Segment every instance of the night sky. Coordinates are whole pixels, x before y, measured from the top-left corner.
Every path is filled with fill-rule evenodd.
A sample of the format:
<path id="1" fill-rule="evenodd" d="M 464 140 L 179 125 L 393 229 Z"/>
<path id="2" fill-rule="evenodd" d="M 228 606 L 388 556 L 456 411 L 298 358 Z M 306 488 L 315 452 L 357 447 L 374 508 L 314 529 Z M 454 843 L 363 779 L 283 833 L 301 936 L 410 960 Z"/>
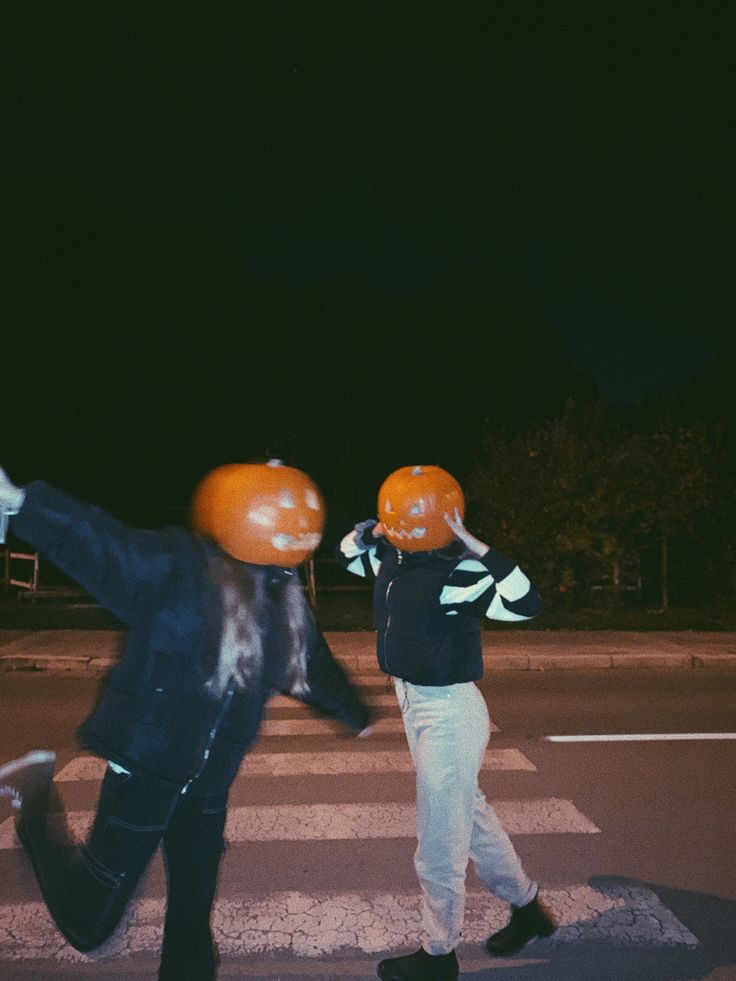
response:
<path id="1" fill-rule="evenodd" d="M 659 393 L 673 393 L 717 357 L 719 335 L 734 325 L 734 3 L 700 2 L 381 2 L 89 3 L 5 3 L 1 41 L 4 138 L 0 187 L 4 230 L 2 249 L 3 464 L 21 482 L 41 475 L 103 502 L 182 506 L 199 475 L 221 462 L 276 454 L 314 474 L 338 517 L 370 500 L 385 473 L 408 462 L 438 463 L 464 474 L 485 425 L 515 432 L 558 412 L 569 398 L 630 406 Z"/>

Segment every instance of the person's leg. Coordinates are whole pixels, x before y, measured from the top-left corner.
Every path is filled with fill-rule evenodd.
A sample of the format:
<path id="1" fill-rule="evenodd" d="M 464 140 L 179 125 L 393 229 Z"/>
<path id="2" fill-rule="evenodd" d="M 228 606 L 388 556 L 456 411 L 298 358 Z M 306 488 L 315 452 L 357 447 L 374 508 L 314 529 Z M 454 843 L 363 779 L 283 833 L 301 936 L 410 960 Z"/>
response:
<path id="1" fill-rule="evenodd" d="M 179 803 L 163 839 L 163 844 L 168 886 L 167 906 L 159 981 L 210 981 L 215 976 L 217 961 L 211 930 L 211 913 L 216 891 L 218 870 L 224 849 L 224 830 L 226 817 L 227 793 L 207 798 L 184 795 Z"/>
<path id="2" fill-rule="evenodd" d="M 478 741 L 475 748 L 477 753 L 474 783 L 474 801 L 470 856 L 481 880 L 491 892 L 508 903 L 521 906 L 531 901 L 536 893 L 537 885 L 527 875 L 508 835 L 498 818 L 495 811 L 478 786 L 478 777 L 490 736 L 490 724 L 487 707 L 480 691 L 474 686 L 470 692 L 468 712 L 473 717 L 476 730 L 488 733 L 483 739 Z"/>
<path id="3" fill-rule="evenodd" d="M 468 686 L 462 685 L 433 688 L 407 685 L 403 711 L 408 740 L 416 771 L 417 807 L 417 849 L 415 855 L 415 866 L 422 890 L 424 924 L 427 935 L 426 949 L 430 953 L 439 955 L 453 950 L 460 938 L 464 913 L 465 883 L 475 804 L 475 784 L 476 762 L 485 734 L 468 711 Z"/>
<path id="4" fill-rule="evenodd" d="M 409 705 L 405 717 L 415 734 L 417 809 L 417 847 L 414 860 L 423 895 L 423 918 L 426 935 L 425 949 L 432 955 L 446 954 L 454 950 L 460 939 L 464 916 L 465 884 L 475 803 L 474 744 L 480 738 L 464 708 L 465 697 L 461 686 L 450 686 L 432 691 L 414 686 L 409 695 Z"/>
<path id="5" fill-rule="evenodd" d="M 460 975 L 455 949 L 460 939 L 464 915 L 465 884 L 474 809 L 474 775 L 467 761 L 468 754 L 475 756 L 471 745 L 481 737 L 469 723 L 464 706 L 466 695 L 461 685 L 433 688 L 397 682 L 397 693 L 402 711 L 410 751 L 416 770 L 417 809 L 417 846 L 414 862 L 422 893 L 423 924 L 426 936 L 423 947 L 413 954 L 381 961 L 378 966 L 379 977 L 388 981 L 453 981 Z"/>
<path id="6" fill-rule="evenodd" d="M 470 850 L 470 855 L 480 878 L 491 892 L 511 905 L 511 919 L 505 927 L 487 939 L 486 948 L 490 954 L 507 956 L 519 950 L 534 936 L 549 936 L 556 928 L 553 919 L 538 899 L 538 884 L 528 877 L 508 835 L 491 806 L 478 786 L 476 773 L 475 804 Z M 487 708 L 480 692 L 476 689 L 476 717 L 487 716 Z M 484 745 L 478 760 L 478 772 L 485 752 Z"/>
<path id="7" fill-rule="evenodd" d="M 537 884 L 528 877 L 508 835 L 493 808 L 481 790 L 477 787 L 470 856 L 474 863 L 480 879 L 497 897 L 513 905 L 523 905 L 531 900 L 537 891 Z"/>
<path id="8" fill-rule="evenodd" d="M 67 921 L 83 925 L 90 945 L 97 946 L 109 936 L 117 925 L 141 878 L 158 846 L 181 796 L 179 788 L 138 774 L 120 773 L 108 768 L 103 781 L 96 818 L 87 843 L 78 849 L 76 866 L 83 889 L 68 890 Z"/>
<path id="9" fill-rule="evenodd" d="M 168 823 L 179 794 L 176 788 L 125 773 L 114 773 L 108 768 L 103 781 L 94 823 L 87 845 L 75 843 L 67 831 L 63 804 L 56 788 L 49 780 L 46 789 L 46 805 L 41 807 L 43 791 L 37 788 L 20 807 L 17 828 L 19 838 L 32 863 L 43 897 L 58 928 L 72 946 L 85 952 L 99 946 L 115 928 Z"/>

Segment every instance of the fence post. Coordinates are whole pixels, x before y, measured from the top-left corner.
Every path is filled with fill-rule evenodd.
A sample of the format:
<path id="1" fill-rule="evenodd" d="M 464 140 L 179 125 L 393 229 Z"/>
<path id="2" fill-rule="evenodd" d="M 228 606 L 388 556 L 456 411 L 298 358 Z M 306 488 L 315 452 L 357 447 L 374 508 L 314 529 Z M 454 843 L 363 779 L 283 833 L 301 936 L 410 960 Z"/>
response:
<path id="1" fill-rule="evenodd" d="M 308 593 L 312 606 L 316 609 L 317 605 L 316 582 L 314 561 L 313 557 L 308 560 L 307 567 L 307 581 Z"/>

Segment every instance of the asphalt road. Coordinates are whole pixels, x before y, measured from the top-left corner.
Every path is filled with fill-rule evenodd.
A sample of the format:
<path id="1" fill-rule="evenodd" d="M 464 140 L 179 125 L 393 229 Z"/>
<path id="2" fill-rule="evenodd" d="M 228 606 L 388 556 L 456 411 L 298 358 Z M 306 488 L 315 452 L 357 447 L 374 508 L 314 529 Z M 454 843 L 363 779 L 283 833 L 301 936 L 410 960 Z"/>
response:
<path id="1" fill-rule="evenodd" d="M 537 879 L 562 925 L 551 941 L 534 943 L 514 959 L 490 962 L 482 952 L 481 937 L 506 911 L 488 903 L 472 868 L 468 875 L 467 940 L 459 950 L 464 981 L 629 979 L 667 981 L 736 979 L 736 822 L 736 739 L 694 737 L 736 732 L 736 669 L 726 667 L 707 670 L 507 671 L 486 677 L 482 685 L 496 729 L 492 741 L 493 763 L 481 774 L 481 784 L 503 814 L 527 870 Z M 372 978 L 384 939 L 386 948 L 411 949 L 414 925 L 386 937 L 375 915 L 379 896 L 412 919 L 416 900 L 410 815 L 413 799 L 412 772 L 396 762 L 405 751 L 396 709 L 378 676 L 359 679 L 366 692 L 376 699 L 386 727 L 366 742 L 319 727 L 324 724 L 287 701 L 275 704 L 250 764 L 264 766 L 238 778 L 231 796 L 230 847 L 222 869 L 217 916 L 249 917 L 250 933 L 223 940 L 220 978 Z M 150 924 L 128 928 L 132 954 L 111 948 L 90 959 L 71 955 L 37 911 L 38 895 L 22 854 L 9 842 L 7 821 L 0 828 L 0 922 L 0 978 L 155 978 L 156 939 L 164 887 L 161 863 L 154 863 L 141 900 L 149 904 Z M 73 731 L 92 703 L 100 680 L 91 674 L 10 673 L 0 676 L 0 759 L 5 760 L 39 745 L 57 749 L 66 807 L 84 817 L 94 806 L 96 771 L 84 772 Z M 687 737 L 621 741 L 551 742 L 549 736 L 642 735 Z M 277 918 L 284 932 L 291 913 L 304 906 L 308 920 L 281 945 L 273 940 Z M 33 907 L 37 917 L 32 933 L 41 956 L 30 956 L 23 910 Z M 332 938 L 312 924 L 336 923 L 336 906 L 355 939 L 351 946 L 338 923 Z M 325 829 L 325 812 L 354 824 L 336 834 Z M 321 772 L 321 764 L 340 756 L 345 772 Z M 392 834 L 372 838 L 376 826 L 394 821 Z M 369 904 L 360 914 L 350 907 L 350 895 Z M 276 807 L 283 835 L 270 835 Z M 294 909 L 276 908 L 287 896 Z M 253 837 L 262 818 L 265 831 Z"/>

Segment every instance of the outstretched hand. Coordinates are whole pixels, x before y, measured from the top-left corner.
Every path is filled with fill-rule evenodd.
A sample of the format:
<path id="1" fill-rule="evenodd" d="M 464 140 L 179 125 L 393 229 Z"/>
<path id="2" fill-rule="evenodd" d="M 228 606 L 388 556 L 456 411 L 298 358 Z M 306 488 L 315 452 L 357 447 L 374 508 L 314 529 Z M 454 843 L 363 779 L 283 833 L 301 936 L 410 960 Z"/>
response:
<path id="1" fill-rule="evenodd" d="M 479 540 L 466 529 L 458 509 L 455 508 L 453 514 L 445 513 L 444 517 L 446 522 L 457 538 L 465 545 L 468 550 L 481 557 L 485 555 L 489 550 L 489 546 Z"/>
<path id="2" fill-rule="evenodd" d="M 0 508 L 10 513 L 14 513 L 18 511 L 22 505 L 25 497 L 25 492 L 12 483 L 4 470 L 0 466 Z"/>
<path id="3" fill-rule="evenodd" d="M 20 509 L 25 498 L 25 491 L 19 488 L 11 482 L 4 470 L 0 467 L 0 544 L 4 543 L 6 538 L 7 525 L 9 516 L 17 513 Z"/>

